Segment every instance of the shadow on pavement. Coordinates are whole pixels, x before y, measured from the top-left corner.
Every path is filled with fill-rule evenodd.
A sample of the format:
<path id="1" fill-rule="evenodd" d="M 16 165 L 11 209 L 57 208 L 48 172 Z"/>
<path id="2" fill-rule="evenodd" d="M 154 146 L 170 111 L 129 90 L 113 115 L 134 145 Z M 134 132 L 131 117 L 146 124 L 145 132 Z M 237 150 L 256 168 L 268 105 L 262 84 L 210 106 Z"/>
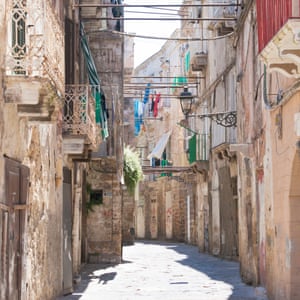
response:
<path id="1" fill-rule="evenodd" d="M 162 246 L 169 250 L 174 251 L 182 256 L 182 259 L 176 260 L 175 262 L 191 268 L 208 276 L 212 280 L 224 282 L 232 286 L 232 293 L 228 300 L 267 300 L 266 296 L 263 292 L 256 295 L 255 288 L 247 285 L 241 281 L 238 262 L 218 258 L 211 255 L 199 252 L 197 247 L 181 243 L 177 243 L 161 241 L 150 241 L 138 240 L 135 244 L 154 245 Z M 104 285 L 116 278 L 117 272 L 106 270 L 117 265 L 113 264 L 87 264 L 82 268 L 81 275 L 81 281 L 79 285 L 75 286 L 75 291 L 72 295 L 64 296 L 56 299 L 59 300 L 79 300 L 84 294 L 84 292 L 92 281 L 98 280 L 98 284 Z M 182 280 L 170 283 L 175 285 L 187 285 L 188 281 Z M 134 263 L 134 261 L 124 260 L 121 264 Z M 128 248 L 132 246 L 124 246 Z"/>
<path id="2" fill-rule="evenodd" d="M 94 280 L 98 280 L 98 284 L 103 285 L 105 285 L 110 281 L 114 280 L 117 274 L 117 272 L 108 272 L 97 275 L 96 274 L 97 271 L 103 272 L 103 270 L 116 266 L 118 264 L 108 264 L 105 263 L 101 264 L 89 264 L 83 265 L 82 269 L 81 270 L 81 277 L 80 284 L 75 284 L 74 287 L 74 292 L 70 294 L 61 296 L 55 299 L 58 300 L 78 300 L 82 297 L 90 282 Z M 132 262 L 124 260 L 120 263 L 123 264 L 130 263 Z"/>
<path id="3" fill-rule="evenodd" d="M 217 281 L 222 281 L 231 285 L 232 287 L 232 294 L 227 300 L 267 300 L 266 296 L 263 289 L 260 289 L 260 294 L 255 294 L 255 287 L 247 285 L 248 284 L 242 282 L 240 275 L 239 267 L 239 263 L 235 261 L 223 259 L 204 253 L 199 252 L 197 247 L 189 245 L 182 243 L 169 243 L 163 242 L 158 244 L 168 247 L 168 249 L 176 251 L 178 253 L 186 256 L 186 258 L 176 261 L 183 265 L 188 266 L 200 272 L 206 274 L 210 278 Z M 150 243 L 146 241 L 142 241 L 145 243 Z"/>
<path id="4" fill-rule="evenodd" d="M 98 284 L 102 284 L 104 285 L 108 283 L 106 282 L 113 280 L 115 277 L 117 273 L 118 272 L 107 272 L 109 273 L 105 273 L 98 276 L 96 275 L 91 275 L 90 278 L 93 279 L 99 279 L 98 282 Z"/>

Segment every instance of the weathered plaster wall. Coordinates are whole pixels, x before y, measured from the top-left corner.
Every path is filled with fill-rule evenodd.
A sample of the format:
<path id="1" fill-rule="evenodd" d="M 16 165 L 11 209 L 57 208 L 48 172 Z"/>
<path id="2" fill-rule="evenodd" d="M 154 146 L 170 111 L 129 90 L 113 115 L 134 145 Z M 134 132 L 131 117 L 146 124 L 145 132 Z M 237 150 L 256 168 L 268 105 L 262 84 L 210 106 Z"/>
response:
<path id="1" fill-rule="evenodd" d="M 300 97 L 298 92 L 281 107 L 279 107 L 270 113 L 270 121 L 268 130 L 271 134 L 267 136 L 267 151 L 265 159 L 266 163 L 265 167 L 266 177 L 266 183 L 270 188 L 266 189 L 267 240 L 266 249 L 266 269 L 267 287 L 272 299 L 299 299 L 300 296 L 299 279 L 298 271 L 300 266 L 300 261 L 297 254 L 300 248 L 299 237 L 300 212 L 299 203 L 300 196 L 299 185 L 299 151 L 296 144 L 299 139 L 295 131 L 295 127 L 294 114 L 299 111 Z M 276 121 L 281 114 L 282 118 L 282 137 L 280 137 L 280 126 L 276 125 Z"/>
<path id="2" fill-rule="evenodd" d="M 196 211 L 197 217 L 196 215 L 197 221 L 197 244 L 200 252 L 208 252 L 209 248 L 209 235 L 208 237 L 209 229 L 209 212 L 208 193 L 207 174 L 199 174 L 197 180 L 196 189 L 195 194 L 197 198 L 197 207 Z"/>
<path id="3" fill-rule="evenodd" d="M 243 117 L 238 120 L 237 129 L 238 134 L 237 143 L 241 148 L 236 152 L 237 156 L 238 170 L 238 205 L 239 227 L 239 254 L 241 266 L 241 276 L 245 282 L 256 285 L 260 283 L 259 268 L 259 248 L 261 244 L 263 254 L 264 236 L 265 229 L 259 221 L 259 216 L 265 214 L 261 209 L 264 199 L 263 194 L 259 194 L 263 191 L 262 183 L 256 175 L 257 171 L 261 170 L 263 161 L 262 160 L 264 149 L 264 137 L 265 125 L 263 120 L 263 116 L 262 86 L 259 80 L 263 71 L 258 57 L 257 48 L 257 33 L 255 25 L 255 14 L 249 13 L 246 18 L 237 45 L 237 61 L 236 66 L 238 82 L 237 85 L 237 109 L 239 113 Z M 257 88 L 260 92 L 256 95 Z"/>
<path id="4" fill-rule="evenodd" d="M 56 181 L 56 177 L 62 171 L 56 169 L 58 160 L 61 160 L 61 141 L 57 136 L 56 125 L 41 125 L 31 127 L 29 131 L 31 133 L 30 137 L 25 143 L 28 147 L 28 151 L 25 159 L 26 165 L 30 165 L 31 174 L 30 179 L 31 183 L 29 200 L 29 209 L 27 214 L 26 237 L 27 242 L 25 247 L 26 259 L 26 277 L 28 281 L 26 284 L 26 289 L 27 299 L 50 299 L 59 294 L 62 288 L 62 184 Z"/>
<path id="5" fill-rule="evenodd" d="M 56 180 L 56 175 L 60 174 L 61 170 L 57 168 L 58 163 L 61 159 L 61 140 L 55 124 L 37 125 L 29 124 L 25 118 L 19 118 L 15 104 L 5 104 L 3 107 L 3 117 L 4 125 L 2 128 L 3 135 L 1 145 L 1 153 L 19 161 L 30 168 L 30 185 L 28 201 L 28 207 L 26 210 L 25 231 L 23 239 L 23 257 L 22 288 L 27 299 L 50 299 L 59 294 L 62 288 L 62 208 L 62 187 Z M 4 169 L 2 155 L 1 156 L 1 173 Z M 4 197 L 5 187 L 2 191 L 2 197 Z"/>

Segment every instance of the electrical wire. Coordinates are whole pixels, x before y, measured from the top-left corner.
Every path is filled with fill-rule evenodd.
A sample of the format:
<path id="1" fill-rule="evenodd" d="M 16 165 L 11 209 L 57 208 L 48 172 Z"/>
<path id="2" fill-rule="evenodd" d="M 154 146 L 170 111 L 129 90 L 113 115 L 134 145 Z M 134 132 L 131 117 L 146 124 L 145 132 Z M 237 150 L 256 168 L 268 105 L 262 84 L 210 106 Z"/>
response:
<path id="1" fill-rule="evenodd" d="M 126 36 L 137 38 L 150 39 L 166 40 L 175 41 L 212 41 L 226 38 L 231 36 L 235 33 L 234 31 L 225 35 L 212 38 L 181 38 L 163 37 L 155 36 L 139 35 L 132 33 L 122 32 L 116 31 L 108 31 L 110 32 L 114 34 L 116 34 Z M 88 34 L 95 34 L 103 32 L 107 32 L 108 30 L 99 30 L 95 31 L 90 31 L 86 33 Z"/>
<path id="2" fill-rule="evenodd" d="M 93 3 L 87 4 L 89 3 L 85 3 L 83 4 L 73 4 L 73 8 L 77 8 L 78 7 L 83 8 L 87 7 L 88 8 L 92 7 L 107 8 L 113 7 L 124 8 L 124 9 L 129 8 L 156 8 L 160 9 L 162 8 L 177 7 L 181 8 L 190 7 L 243 7 L 243 5 L 238 3 L 216 3 L 196 4 L 99 4 Z"/>
<path id="3" fill-rule="evenodd" d="M 149 15 L 147 14 L 158 15 L 162 15 L 175 16 L 176 18 L 177 14 L 171 13 L 155 12 L 149 12 L 133 11 L 126 11 L 126 13 L 142 14 L 146 14 Z M 186 13 L 185 16 L 188 16 Z"/>
<path id="4" fill-rule="evenodd" d="M 152 9 L 161 10 L 170 11 L 177 12 L 178 14 L 179 10 L 177 9 L 166 8 L 158 7 L 151 7 L 147 9 Z M 126 6 L 125 8 L 124 11 L 125 15 L 128 11 L 126 10 Z"/>

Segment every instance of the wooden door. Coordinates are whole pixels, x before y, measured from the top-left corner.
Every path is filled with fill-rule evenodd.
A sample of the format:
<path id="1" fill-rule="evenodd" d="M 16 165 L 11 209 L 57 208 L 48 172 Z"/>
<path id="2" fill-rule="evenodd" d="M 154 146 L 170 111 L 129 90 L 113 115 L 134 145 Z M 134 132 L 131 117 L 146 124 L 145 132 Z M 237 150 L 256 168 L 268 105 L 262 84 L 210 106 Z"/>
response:
<path id="1" fill-rule="evenodd" d="M 5 198 L 0 204 L 1 233 L 1 261 L 2 271 L 5 289 L 1 293 L 1 297 L 5 297 L 5 299 L 17 300 L 21 299 L 22 271 L 23 248 L 24 244 L 25 218 L 29 181 L 29 168 L 20 164 L 19 162 L 6 158 L 5 161 Z"/>

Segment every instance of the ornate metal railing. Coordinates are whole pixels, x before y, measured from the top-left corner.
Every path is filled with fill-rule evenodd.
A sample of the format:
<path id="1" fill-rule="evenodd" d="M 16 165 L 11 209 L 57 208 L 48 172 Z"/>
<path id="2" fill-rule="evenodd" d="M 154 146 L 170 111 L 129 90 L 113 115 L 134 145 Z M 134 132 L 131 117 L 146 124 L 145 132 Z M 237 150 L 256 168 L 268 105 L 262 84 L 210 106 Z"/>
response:
<path id="1" fill-rule="evenodd" d="M 69 135 L 86 136 L 87 140 L 87 143 L 93 144 L 95 146 L 99 143 L 100 139 L 100 127 L 96 125 L 95 116 L 95 101 L 92 94 L 93 90 L 98 87 L 91 87 L 88 85 L 66 85 L 65 90 L 65 95 L 63 117 L 63 133 Z"/>
<path id="2" fill-rule="evenodd" d="M 8 8 L 9 13 L 8 16 L 7 37 L 7 45 L 5 65 L 6 75 L 20 75 L 33 76 L 43 78 L 49 78 L 63 95 L 64 89 L 64 34 L 61 26 L 52 8 L 49 0 L 10 0 Z"/>

